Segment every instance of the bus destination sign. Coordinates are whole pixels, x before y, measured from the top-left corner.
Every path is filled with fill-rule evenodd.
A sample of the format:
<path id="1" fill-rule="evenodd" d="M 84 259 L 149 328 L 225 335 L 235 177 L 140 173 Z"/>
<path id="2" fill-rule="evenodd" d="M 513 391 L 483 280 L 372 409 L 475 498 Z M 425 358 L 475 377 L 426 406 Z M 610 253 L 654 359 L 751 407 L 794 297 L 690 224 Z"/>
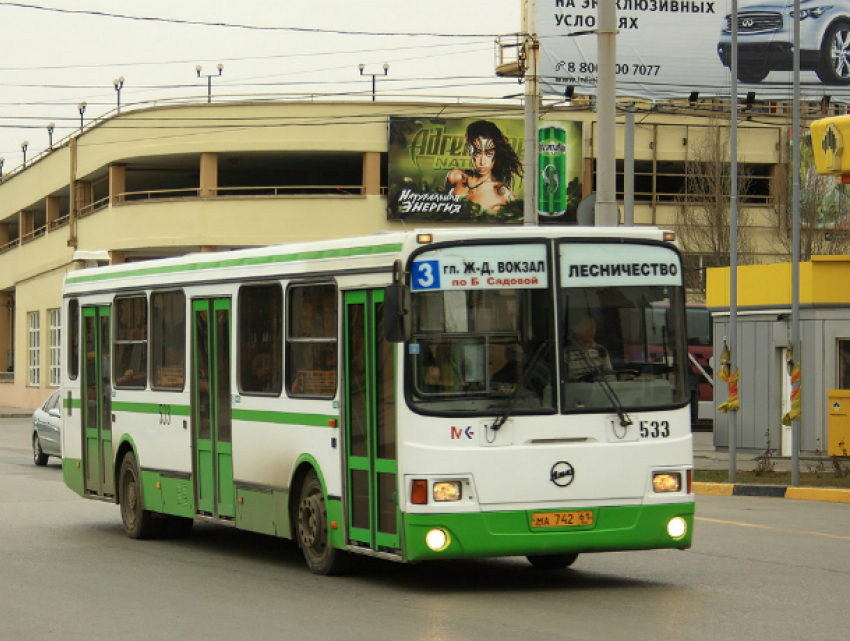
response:
<path id="1" fill-rule="evenodd" d="M 521 244 L 523 245 L 470 246 L 444 248 L 420 254 L 413 263 L 411 271 L 411 286 L 413 291 L 488 289 L 512 289 L 547 288 L 549 283 L 546 246 L 541 244 Z"/>

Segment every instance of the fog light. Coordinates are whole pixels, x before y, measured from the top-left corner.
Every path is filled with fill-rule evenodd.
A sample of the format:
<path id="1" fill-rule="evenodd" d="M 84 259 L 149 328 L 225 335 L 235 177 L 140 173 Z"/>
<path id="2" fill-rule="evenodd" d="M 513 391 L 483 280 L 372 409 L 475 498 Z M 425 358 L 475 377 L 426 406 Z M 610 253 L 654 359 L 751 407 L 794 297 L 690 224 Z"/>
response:
<path id="1" fill-rule="evenodd" d="M 653 488 L 656 493 L 673 492 L 679 492 L 681 488 L 681 473 L 655 473 L 653 476 Z"/>
<path id="2" fill-rule="evenodd" d="M 685 536 L 687 529 L 687 523 L 682 517 L 675 517 L 670 520 L 667 526 L 668 534 L 674 539 L 680 539 Z"/>
<path id="3" fill-rule="evenodd" d="M 433 497 L 435 501 L 456 501 L 461 499 L 461 481 L 452 481 L 450 482 L 436 482 L 433 486 Z"/>
<path id="4" fill-rule="evenodd" d="M 426 543 L 431 550 L 435 551 L 443 551 L 449 544 L 449 537 L 447 532 L 442 529 L 436 528 L 431 530 L 430 530 L 426 536 Z"/>

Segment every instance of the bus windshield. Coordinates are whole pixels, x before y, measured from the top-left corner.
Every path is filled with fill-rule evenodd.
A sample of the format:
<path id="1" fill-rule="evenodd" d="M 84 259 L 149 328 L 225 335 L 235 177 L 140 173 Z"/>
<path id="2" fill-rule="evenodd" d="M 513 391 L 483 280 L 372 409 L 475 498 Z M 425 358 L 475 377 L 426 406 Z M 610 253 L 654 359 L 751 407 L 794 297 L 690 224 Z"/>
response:
<path id="1" fill-rule="evenodd" d="M 613 410 L 611 396 L 627 411 L 681 405 L 688 400 L 687 356 L 685 341 L 683 292 L 678 254 L 668 249 L 655 246 L 618 247 L 610 258 L 600 259 L 608 252 L 590 252 L 587 247 L 562 247 L 561 315 L 564 331 L 562 363 L 563 373 L 563 412 Z"/>
<path id="2" fill-rule="evenodd" d="M 408 349 L 408 392 L 412 406 L 424 412 L 460 414 L 493 414 L 510 403 L 512 413 L 552 413 L 555 407 L 555 383 L 554 314 L 551 291 L 548 285 L 546 248 L 542 245 L 502 245 L 504 246 L 443 249 L 425 253 L 413 264 L 413 333 Z M 455 260 L 470 273 L 482 275 L 462 279 L 445 276 L 464 272 L 454 266 Z M 525 268 L 531 270 L 519 277 L 505 276 L 508 270 Z M 505 261 L 513 254 L 523 257 L 523 261 Z"/>

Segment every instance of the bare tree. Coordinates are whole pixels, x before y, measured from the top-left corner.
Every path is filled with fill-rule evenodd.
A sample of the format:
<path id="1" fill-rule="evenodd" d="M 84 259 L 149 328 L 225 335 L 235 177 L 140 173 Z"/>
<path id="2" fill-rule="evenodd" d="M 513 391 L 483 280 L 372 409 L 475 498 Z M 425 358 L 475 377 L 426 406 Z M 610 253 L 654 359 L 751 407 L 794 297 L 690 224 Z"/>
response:
<path id="1" fill-rule="evenodd" d="M 835 177 L 818 174 L 814 160 L 811 135 L 803 135 L 800 141 L 800 221 L 800 260 L 806 262 L 816 255 L 842 255 L 850 252 L 850 219 L 847 208 L 847 191 L 845 186 L 836 183 Z M 776 230 L 779 243 L 778 252 L 791 261 L 793 254 L 792 222 L 793 218 L 792 165 L 786 162 L 779 166 L 775 184 L 778 217 Z"/>
<path id="2" fill-rule="evenodd" d="M 704 270 L 710 267 L 730 266 L 731 238 L 730 203 L 732 182 L 731 175 L 729 129 L 716 121 L 710 121 L 703 134 L 691 145 L 685 169 L 685 185 L 677 200 L 677 225 L 683 248 L 685 263 L 685 285 L 690 291 L 705 293 Z M 751 179 L 746 171 L 739 164 L 738 187 L 739 200 L 738 209 L 738 264 L 747 264 L 752 262 L 753 239 L 750 227 L 751 215 L 746 208 L 741 206 L 751 185 Z"/>

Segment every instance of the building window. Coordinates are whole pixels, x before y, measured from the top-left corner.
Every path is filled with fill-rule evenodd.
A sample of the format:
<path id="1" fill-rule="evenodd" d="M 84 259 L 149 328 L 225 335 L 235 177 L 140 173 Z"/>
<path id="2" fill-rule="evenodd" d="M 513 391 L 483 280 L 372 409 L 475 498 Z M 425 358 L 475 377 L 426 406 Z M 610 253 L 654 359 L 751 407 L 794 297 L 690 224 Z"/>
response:
<path id="1" fill-rule="evenodd" d="M 837 361 L 838 365 L 837 380 L 837 389 L 846 390 L 850 389 L 850 339 L 838 339 L 838 356 Z"/>
<path id="2" fill-rule="evenodd" d="M 61 350 L 60 309 L 57 308 L 48 310 L 49 318 L 49 353 L 50 357 L 49 374 L 49 386 L 56 387 L 60 386 L 61 368 L 61 362 L 60 358 Z"/>
<path id="3" fill-rule="evenodd" d="M 77 379 L 79 371 L 79 302 L 75 299 L 71 299 L 68 305 L 68 354 L 67 369 L 69 378 L 73 380 Z"/>
<path id="4" fill-rule="evenodd" d="M 337 371 L 337 299 L 334 284 L 313 286 L 293 286 L 288 289 L 287 378 L 287 388 L 289 395 L 326 398 L 331 398 L 335 395 Z"/>
<path id="5" fill-rule="evenodd" d="M 182 291 L 152 293 L 151 298 L 152 317 L 151 322 L 151 363 L 152 389 L 179 390 L 184 389 L 185 371 L 186 337 L 186 300 Z"/>
<path id="6" fill-rule="evenodd" d="M 145 389 L 147 382 L 147 299 L 143 296 L 116 299 L 114 304 L 115 316 L 115 339 L 113 344 L 114 364 L 113 374 L 116 388 Z"/>
<path id="7" fill-rule="evenodd" d="M 28 386 L 40 386 L 40 316 L 39 312 L 28 312 L 29 343 Z"/>
<path id="8" fill-rule="evenodd" d="M 280 284 L 246 286 L 241 288 L 239 295 L 239 388 L 242 393 L 257 394 L 279 395 L 282 389 L 282 358 L 283 296 Z"/>

